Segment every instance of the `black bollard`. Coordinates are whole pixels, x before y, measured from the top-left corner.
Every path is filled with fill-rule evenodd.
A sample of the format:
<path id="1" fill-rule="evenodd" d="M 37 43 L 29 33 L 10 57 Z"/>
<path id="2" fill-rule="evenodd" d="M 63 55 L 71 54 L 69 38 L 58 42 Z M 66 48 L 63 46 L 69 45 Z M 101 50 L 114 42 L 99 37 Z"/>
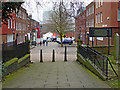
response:
<path id="1" fill-rule="evenodd" d="M 53 53 L 52 62 L 55 62 L 55 52 L 53 48 Z"/>
<path id="2" fill-rule="evenodd" d="M 42 48 L 40 51 L 40 62 L 43 62 L 42 55 Z"/>
<path id="3" fill-rule="evenodd" d="M 67 49 L 65 45 L 65 56 L 64 61 L 67 61 Z"/>

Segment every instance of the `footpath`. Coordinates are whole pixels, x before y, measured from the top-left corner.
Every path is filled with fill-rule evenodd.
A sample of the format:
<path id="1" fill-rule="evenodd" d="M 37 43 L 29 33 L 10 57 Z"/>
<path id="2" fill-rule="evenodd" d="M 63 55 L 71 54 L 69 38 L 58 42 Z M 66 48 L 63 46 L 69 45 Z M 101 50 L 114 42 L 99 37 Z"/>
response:
<path id="1" fill-rule="evenodd" d="M 5 88 L 109 88 L 109 86 L 103 81 L 96 76 L 88 70 L 82 66 L 77 62 L 75 61 L 76 57 L 76 49 L 74 48 L 69 48 L 68 53 L 68 61 L 66 62 L 60 57 L 58 57 L 59 59 L 57 62 L 57 55 L 56 58 L 56 62 L 51 62 L 51 59 L 49 55 L 51 51 L 53 48 L 55 49 L 57 54 L 63 56 L 64 49 L 63 51 L 62 48 L 57 48 L 56 44 L 52 43 L 51 43 L 49 47 L 42 47 L 46 55 L 45 54 L 44 59 L 49 59 L 40 64 L 39 59 L 40 58 L 35 58 L 37 53 L 38 54 L 41 47 L 35 47 L 35 48 L 31 50 L 31 53 L 33 64 L 30 64 L 29 67 L 24 67 L 11 74 L 7 76 L 5 81 L 3 83 L 2 87 Z M 72 51 L 73 53 L 70 52 Z M 69 60 L 70 59 L 72 60 Z"/>
<path id="2" fill-rule="evenodd" d="M 36 62 L 30 65 L 30 67 L 24 68 L 23 68 L 12 74 L 7 77 L 3 84 L 3 88 L 109 88 L 109 86 L 104 83 L 105 82 L 101 80 L 96 76 L 86 69 L 84 68 L 75 61 L 70 61 L 66 62 L 60 61 L 56 61 L 58 62 L 48 62 L 40 63 Z"/>

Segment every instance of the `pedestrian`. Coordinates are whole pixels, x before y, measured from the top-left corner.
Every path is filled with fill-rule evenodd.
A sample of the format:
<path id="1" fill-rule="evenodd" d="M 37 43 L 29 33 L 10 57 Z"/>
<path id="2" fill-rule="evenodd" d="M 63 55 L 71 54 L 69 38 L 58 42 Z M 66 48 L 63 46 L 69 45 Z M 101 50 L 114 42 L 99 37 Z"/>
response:
<path id="1" fill-rule="evenodd" d="M 48 46 L 48 38 L 46 41 L 46 46 Z"/>
<path id="2" fill-rule="evenodd" d="M 40 45 L 41 47 L 42 43 L 40 40 Z"/>
<path id="3" fill-rule="evenodd" d="M 45 40 L 43 40 L 43 46 L 45 46 Z"/>

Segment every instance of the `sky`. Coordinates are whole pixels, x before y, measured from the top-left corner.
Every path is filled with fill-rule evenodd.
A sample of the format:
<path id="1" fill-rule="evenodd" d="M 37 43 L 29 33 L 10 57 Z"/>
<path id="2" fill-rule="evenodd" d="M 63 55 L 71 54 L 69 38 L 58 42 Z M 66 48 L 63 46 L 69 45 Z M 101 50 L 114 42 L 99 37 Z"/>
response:
<path id="1" fill-rule="evenodd" d="M 26 2 L 22 5 L 27 11 L 28 14 L 32 14 L 32 18 L 38 21 L 38 22 L 42 22 L 43 21 L 43 13 L 44 11 L 48 11 L 52 9 L 52 1 L 55 2 L 59 0 L 44 0 L 44 1 L 43 0 L 24 0 Z M 85 2 L 85 6 L 86 6 L 91 3 L 90 2 L 92 2 L 93 0 L 71 0 L 71 1 L 84 1 Z M 38 7 L 36 7 L 36 2 L 40 2 L 40 4 L 38 5 Z M 65 1 L 68 1 L 68 0 L 65 0 Z M 42 4 L 41 6 L 40 4 Z M 36 1 L 36 2 L 35 2 Z M 37 9 L 38 8 L 38 9 Z"/>

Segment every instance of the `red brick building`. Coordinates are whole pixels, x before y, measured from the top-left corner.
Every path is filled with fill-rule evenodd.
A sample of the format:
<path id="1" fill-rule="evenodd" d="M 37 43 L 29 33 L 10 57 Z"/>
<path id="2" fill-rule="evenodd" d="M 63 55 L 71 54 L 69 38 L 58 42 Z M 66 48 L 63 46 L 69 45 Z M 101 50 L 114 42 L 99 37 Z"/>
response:
<path id="1" fill-rule="evenodd" d="M 71 36 L 71 38 L 74 37 L 75 37 L 75 33 L 73 32 L 68 32 L 64 35 L 67 35 L 65 36 L 70 38 Z"/>
<path id="2" fill-rule="evenodd" d="M 25 42 L 25 36 L 26 38 L 28 31 L 29 33 L 28 29 L 28 25 L 27 16 L 28 15 L 26 10 L 24 8 L 20 7 L 19 12 L 20 13 L 16 14 L 16 33 L 17 43 L 19 44 Z"/>
<path id="3" fill-rule="evenodd" d="M 95 2 L 91 2 L 86 8 L 86 30 L 87 34 L 86 32 L 87 36 L 86 39 L 87 37 L 86 44 L 89 43 L 89 45 L 92 45 L 92 37 L 90 37 L 88 36 L 89 32 L 89 27 L 95 27 L 95 18 L 94 20 L 95 14 L 94 16 L 95 10 Z M 89 37 L 89 41 L 88 43 L 88 39 Z M 94 39 L 94 38 L 93 37 L 93 39 Z"/>
<path id="4" fill-rule="evenodd" d="M 4 24 L 2 24 L 2 32 L 0 33 L 2 36 L 1 44 L 2 43 L 4 43 L 2 42 L 9 44 L 9 45 L 13 44 L 13 40 L 14 42 L 16 38 L 16 16 L 14 12 L 10 15 L 12 15 L 12 18 L 8 19 L 8 25 Z"/>
<path id="5" fill-rule="evenodd" d="M 105 27 L 111 27 L 112 29 L 112 37 L 110 39 L 110 44 L 113 45 L 114 43 L 114 37 L 115 33 L 119 33 L 120 35 L 120 1 L 118 2 L 104 2 L 103 0 L 99 1 L 101 0 L 97 1 L 99 2 L 95 2 L 95 27 L 102 27 L 100 28 Z M 95 41 L 96 41 L 98 42 L 93 42 L 97 45 L 107 45 L 108 43 L 108 38 L 106 37 L 102 38 L 104 37 L 97 37 Z"/>
<path id="6" fill-rule="evenodd" d="M 83 44 L 87 43 L 86 42 L 86 10 L 85 10 L 81 12 L 80 13 L 76 18 L 75 23 L 75 40 L 76 42 L 78 38 L 79 39 L 83 40 Z"/>

